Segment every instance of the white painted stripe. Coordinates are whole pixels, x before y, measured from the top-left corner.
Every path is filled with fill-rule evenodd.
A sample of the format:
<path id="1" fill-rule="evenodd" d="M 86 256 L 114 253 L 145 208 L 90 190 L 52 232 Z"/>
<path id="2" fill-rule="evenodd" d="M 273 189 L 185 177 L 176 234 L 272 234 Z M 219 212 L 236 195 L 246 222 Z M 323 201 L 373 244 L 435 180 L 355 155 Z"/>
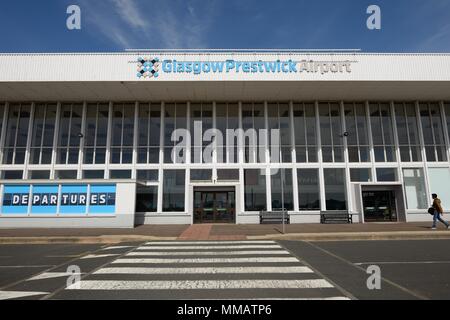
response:
<path id="1" fill-rule="evenodd" d="M 60 277 L 69 276 L 73 274 L 75 274 L 79 275 L 79 273 L 75 273 L 59 272 L 45 272 L 38 275 L 28 279 L 25 281 L 40 280 L 45 279 L 56 278 Z"/>
<path id="2" fill-rule="evenodd" d="M 38 295 L 46 295 L 50 293 L 46 292 L 39 292 L 21 291 L 0 291 L 0 300 L 12 299 Z"/>
<path id="3" fill-rule="evenodd" d="M 252 240 L 244 241 L 240 241 L 224 240 L 222 241 L 163 241 L 153 242 L 151 241 L 146 243 L 146 245 L 170 245 L 174 244 L 178 245 L 183 244 L 274 244 L 277 242 L 273 241 L 250 241 Z"/>
<path id="4" fill-rule="evenodd" d="M 266 267 L 255 267 L 205 267 L 189 268 L 185 267 L 177 268 L 164 268 L 142 267 L 125 267 L 105 268 L 97 270 L 94 274 L 222 274 L 226 274 L 269 273 L 280 273 L 284 274 L 293 273 L 314 273 L 311 269 L 305 266 L 288 266 Z"/>
<path id="5" fill-rule="evenodd" d="M 5 266 L 0 266 L 0 268 L 44 268 L 53 267 L 56 265 L 3 265 Z"/>
<path id="6" fill-rule="evenodd" d="M 83 280 L 75 284 L 70 285 L 67 289 L 96 290 L 178 290 L 201 289 L 286 289 L 323 288 L 333 288 L 333 285 L 324 279 L 308 279 L 306 280 L 187 280 L 165 281 L 133 281 L 99 280 Z"/>
<path id="7" fill-rule="evenodd" d="M 193 246 L 187 245 L 189 246 L 142 246 L 135 249 L 138 250 L 169 250 L 174 249 L 172 250 L 178 249 L 176 250 L 183 249 L 193 249 L 197 250 L 202 249 L 273 249 L 277 248 L 278 249 L 282 247 L 278 245 L 241 245 L 231 246 L 225 245 L 217 246 L 219 245 L 213 246 L 206 246 L 208 245 L 200 246 Z"/>
<path id="8" fill-rule="evenodd" d="M 266 297 L 268 298 L 228 298 L 212 299 L 189 299 L 192 300 L 351 300 L 350 298 L 342 296 L 336 296 L 334 297 L 320 297 L 300 298 L 293 298 L 289 297 L 283 298 L 279 297 L 273 298 Z"/>
<path id="9" fill-rule="evenodd" d="M 151 251 L 146 251 L 131 252 L 125 255 L 127 256 L 163 256 L 167 255 L 176 256 L 185 255 L 183 256 L 190 255 L 196 256 L 201 255 L 291 255 L 288 251 L 280 249 L 281 250 L 259 251 L 206 251 L 184 252 L 158 251 L 155 252 Z"/>
<path id="10" fill-rule="evenodd" d="M 353 263 L 356 265 L 371 265 L 390 264 L 450 264 L 450 261 L 387 261 L 383 262 L 365 262 Z"/>
<path id="11" fill-rule="evenodd" d="M 107 250 L 120 249 L 127 248 L 131 248 L 134 246 L 112 246 L 104 248 L 100 249 L 102 250 Z"/>
<path id="12" fill-rule="evenodd" d="M 298 258 L 292 257 L 246 257 L 224 258 L 206 258 L 201 257 L 197 258 L 125 258 L 117 259 L 111 263 L 125 263 L 129 264 L 146 263 L 233 263 L 237 262 L 242 263 L 250 262 L 261 263 L 267 262 L 274 263 L 299 262 Z"/>
<path id="13" fill-rule="evenodd" d="M 85 256 L 79 259 L 85 259 L 100 258 L 107 257 L 116 256 L 119 254 L 92 254 Z"/>
<path id="14" fill-rule="evenodd" d="M 63 277 L 68 277 L 74 275 L 80 275 L 84 273 L 77 273 L 59 272 L 45 272 L 38 275 L 28 279 L 26 281 L 38 280 L 54 278 Z"/>

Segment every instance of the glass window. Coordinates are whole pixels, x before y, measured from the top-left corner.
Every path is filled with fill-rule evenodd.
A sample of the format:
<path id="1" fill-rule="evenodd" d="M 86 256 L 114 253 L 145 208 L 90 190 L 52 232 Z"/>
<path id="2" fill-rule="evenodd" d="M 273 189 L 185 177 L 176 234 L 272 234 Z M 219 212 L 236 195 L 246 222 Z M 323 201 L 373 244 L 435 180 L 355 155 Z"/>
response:
<path id="1" fill-rule="evenodd" d="M 343 144 L 340 106 L 339 103 L 320 103 L 319 106 L 320 124 L 321 136 L 322 150 L 323 162 L 344 162 Z"/>
<path id="2" fill-rule="evenodd" d="M 439 105 L 438 103 L 420 103 L 420 114 L 421 118 L 423 135 L 425 144 L 425 148 L 427 161 L 433 162 L 440 161 L 447 161 L 447 150 L 445 145 L 445 141 L 443 128 L 442 123 L 442 118 Z"/>
<path id="3" fill-rule="evenodd" d="M 299 162 L 317 162 L 317 147 L 316 124 L 315 107 L 314 103 L 294 103 L 293 107 L 294 125 L 295 139 L 296 161 Z"/>
<path id="4" fill-rule="evenodd" d="M 324 171 L 325 195 L 326 199 L 326 210 L 347 210 L 346 199 L 345 171 L 346 170 L 337 168 L 325 168 Z"/>
<path id="5" fill-rule="evenodd" d="M 444 106 L 445 111 L 446 115 L 446 120 L 448 133 L 448 137 L 450 140 L 450 102 L 446 102 Z"/>
<path id="6" fill-rule="evenodd" d="M 154 182 L 158 181 L 158 178 L 159 174 L 158 170 L 137 170 L 137 178 L 138 180 L 149 181 L 154 181 Z"/>
<path id="7" fill-rule="evenodd" d="M 78 163 L 81 134 L 81 128 L 83 104 L 62 104 L 61 109 L 57 155 L 57 164 L 76 164 Z"/>
<path id="8" fill-rule="evenodd" d="M 217 169 L 217 179 L 220 181 L 239 181 L 239 169 Z"/>
<path id="9" fill-rule="evenodd" d="M 437 193 L 438 197 L 442 202 L 442 206 L 445 212 L 450 212 L 450 190 L 449 186 L 450 176 L 450 168 L 428 168 L 428 172 L 430 187 L 430 193 Z M 429 201 L 431 202 L 431 198 Z M 431 195 L 428 196 L 431 197 Z"/>
<path id="10" fill-rule="evenodd" d="M 185 211 L 185 170 L 163 170 L 163 211 L 168 212 Z"/>
<path id="11" fill-rule="evenodd" d="M 428 205 L 427 204 L 427 196 L 426 192 L 425 185 L 424 173 L 422 168 L 404 168 L 403 173 L 404 185 L 408 209 L 426 209 Z"/>
<path id="12" fill-rule="evenodd" d="M 155 212 L 157 211 L 158 187 L 156 186 L 138 186 L 137 188 L 136 201 L 136 212 Z"/>
<path id="13" fill-rule="evenodd" d="M 279 168 L 281 169 L 272 169 L 271 174 L 271 183 L 272 205 L 272 210 L 281 210 L 283 207 L 283 200 L 284 202 L 284 210 L 293 210 L 294 208 L 293 200 L 292 179 L 292 169 Z M 282 191 L 282 184 L 283 186 L 283 194 Z M 282 199 L 282 194 L 285 196 Z"/>
<path id="14" fill-rule="evenodd" d="M 349 162 L 370 162 L 368 134 L 368 129 L 365 109 L 365 105 L 362 103 L 345 103 L 344 107 L 345 119 L 346 123 L 347 141 Z"/>
<path id="15" fill-rule="evenodd" d="M 21 170 L 5 170 L 7 171 L 2 171 L 2 179 L 9 180 L 19 180 L 23 179 L 23 171 Z"/>
<path id="16" fill-rule="evenodd" d="M 48 180 L 50 177 L 50 170 L 32 170 L 28 172 L 29 178 L 30 179 L 36 180 L 39 179 L 44 179 Z"/>
<path id="17" fill-rule="evenodd" d="M 350 176 L 351 182 L 370 182 L 372 181 L 371 174 L 371 169 L 369 168 L 350 168 Z"/>
<path id="18" fill-rule="evenodd" d="M 132 163 L 132 157 L 134 130 L 134 119 L 135 103 L 129 103 L 121 104 L 115 103 L 113 107 L 112 122 L 110 163 Z"/>
<path id="19" fill-rule="evenodd" d="M 104 170 L 83 170 L 82 175 L 84 180 L 85 179 L 104 179 Z"/>
<path id="20" fill-rule="evenodd" d="M 375 158 L 375 162 L 392 162 L 396 161 L 394 142 L 393 134 L 392 121 L 391 117 L 390 106 L 388 103 L 370 103 L 370 116 Z"/>
<path id="21" fill-rule="evenodd" d="M 191 163 L 212 163 L 212 154 L 213 148 L 205 148 L 209 145 L 213 143 L 212 141 L 207 141 L 204 139 L 206 131 L 212 128 L 212 111 L 213 107 L 211 103 L 192 103 L 191 106 L 191 120 L 190 127 L 192 148 L 191 149 Z M 196 125 L 197 124 L 198 131 L 196 135 Z"/>
<path id="22" fill-rule="evenodd" d="M 245 163 L 265 162 L 265 152 L 267 141 L 267 135 L 264 135 L 265 125 L 265 120 L 264 103 L 242 103 L 242 128 L 244 132 L 243 142 L 244 158 Z"/>
<path id="23" fill-rule="evenodd" d="M 297 169 L 298 196 L 299 200 L 299 210 L 320 210 L 320 197 L 319 182 L 318 169 Z"/>
<path id="24" fill-rule="evenodd" d="M 261 211 L 267 209 L 266 202 L 266 178 L 264 169 L 244 169 L 244 179 L 245 211 Z"/>
<path id="25" fill-rule="evenodd" d="M 132 174 L 131 170 L 110 170 L 109 174 L 111 179 L 130 179 Z"/>
<path id="26" fill-rule="evenodd" d="M 87 105 L 85 129 L 84 140 L 84 158 L 83 162 L 86 164 L 104 164 L 106 159 L 106 151 L 108 127 L 109 111 L 109 103 L 89 103 Z"/>
<path id="27" fill-rule="evenodd" d="M 190 172 L 190 180 L 193 181 L 211 181 L 212 179 L 212 169 L 191 169 Z"/>
<path id="28" fill-rule="evenodd" d="M 291 142 L 290 119 L 290 109 L 288 103 L 268 103 L 268 134 L 270 141 L 270 146 L 271 162 L 280 162 L 291 162 L 291 152 L 292 146 Z M 278 135 L 274 135 L 274 130 L 278 130 Z"/>
<path id="29" fill-rule="evenodd" d="M 139 103 L 139 125 L 138 148 L 138 156 L 137 163 L 159 163 L 160 136 L 161 116 L 161 103 Z"/>
<path id="30" fill-rule="evenodd" d="M 186 121 L 187 111 L 187 105 L 184 103 L 169 103 L 165 104 L 164 119 L 164 163 L 185 163 L 186 161 L 185 147 L 187 146 L 187 141 L 181 139 L 178 141 L 172 141 L 171 138 L 173 132 L 177 129 L 186 129 L 187 125 L 187 119 Z M 193 128 L 191 128 L 191 143 L 193 143 Z M 172 160 L 172 150 L 175 157 Z"/>
<path id="31" fill-rule="evenodd" d="M 54 136 L 57 104 L 36 104 L 35 106 L 31 146 L 30 153 L 30 164 L 50 164 L 52 159 L 52 151 Z"/>
<path id="32" fill-rule="evenodd" d="M 380 182 L 385 182 L 398 181 L 397 170 L 396 168 L 377 168 L 376 171 L 377 177 L 377 181 Z"/>
<path id="33" fill-rule="evenodd" d="M 25 152 L 27 143 L 28 131 L 30 117 L 31 105 L 29 104 L 11 104 L 9 107 L 6 135 L 4 152 L 3 157 L 3 164 L 24 164 L 25 160 Z"/>
<path id="34" fill-rule="evenodd" d="M 220 139 L 216 140 L 217 146 L 217 163 L 238 163 L 238 136 L 235 131 L 239 128 L 239 107 L 237 103 L 216 103 L 216 127 L 222 134 L 222 142 Z"/>
<path id="35" fill-rule="evenodd" d="M 55 179 L 77 179 L 77 170 L 56 170 L 55 173 Z"/>
<path id="36" fill-rule="evenodd" d="M 413 103 L 395 103 L 395 114 L 398 138 L 400 151 L 401 161 L 403 162 L 418 161 L 422 161 L 420 144 L 419 139 L 417 119 L 416 115 L 415 106 Z"/>

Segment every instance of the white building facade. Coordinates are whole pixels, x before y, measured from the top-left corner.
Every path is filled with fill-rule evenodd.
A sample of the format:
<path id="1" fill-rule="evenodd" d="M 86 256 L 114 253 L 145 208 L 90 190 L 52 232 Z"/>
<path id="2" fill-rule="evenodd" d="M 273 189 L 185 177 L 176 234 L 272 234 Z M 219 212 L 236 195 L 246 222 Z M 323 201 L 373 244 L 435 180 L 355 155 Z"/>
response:
<path id="1" fill-rule="evenodd" d="M 353 221 L 361 223 L 427 221 L 431 193 L 438 193 L 447 212 L 450 208 L 450 54 L 386 54 L 346 52 L 250 51 L 182 51 L 159 50 L 121 53 L 33 54 L 0 54 L 0 227 L 132 227 L 138 224 L 259 223 L 259 212 L 287 209 L 291 223 L 319 223 L 320 212 L 342 210 L 353 214 Z M 182 137 L 175 132 L 188 133 Z"/>

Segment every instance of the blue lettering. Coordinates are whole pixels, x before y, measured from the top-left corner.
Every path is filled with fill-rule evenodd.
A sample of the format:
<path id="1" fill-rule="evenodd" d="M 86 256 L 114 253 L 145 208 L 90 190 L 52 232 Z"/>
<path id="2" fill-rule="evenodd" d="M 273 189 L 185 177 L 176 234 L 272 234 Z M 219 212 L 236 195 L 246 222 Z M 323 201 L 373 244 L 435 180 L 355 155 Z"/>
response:
<path id="1" fill-rule="evenodd" d="M 227 60 L 226 65 L 226 72 L 229 72 L 230 70 L 235 68 L 235 64 L 234 60 Z"/>
<path id="2" fill-rule="evenodd" d="M 223 68 L 224 64 L 223 62 L 212 62 L 211 64 L 212 70 L 215 74 L 215 72 L 221 72 L 219 73 L 223 72 Z"/>
<path id="3" fill-rule="evenodd" d="M 289 62 L 289 72 L 293 72 L 297 73 L 297 69 L 296 68 L 297 62 L 295 62 L 291 60 L 287 61 Z"/>
<path id="4" fill-rule="evenodd" d="M 172 65 L 170 61 L 166 60 L 162 62 L 162 68 L 163 72 L 168 73 L 172 72 Z"/>
<path id="5" fill-rule="evenodd" d="M 185 65 L 185 69 L 184 71 L 188 73 L 192 72 L 192 62 L 186 62 Z"/>
<path id="6" fill-rule="evenodd" d="M 264 62 L 264 64 L 266 72 L 273 72 L 273 74 L 276 70 L 276 62 Z"/>
<path id="7" fill-rule="evenodd" d="M 200 74 L 201 70 L 201 66 L 200 62 L 194 62 L 193 65 L 194 74 Z"/>

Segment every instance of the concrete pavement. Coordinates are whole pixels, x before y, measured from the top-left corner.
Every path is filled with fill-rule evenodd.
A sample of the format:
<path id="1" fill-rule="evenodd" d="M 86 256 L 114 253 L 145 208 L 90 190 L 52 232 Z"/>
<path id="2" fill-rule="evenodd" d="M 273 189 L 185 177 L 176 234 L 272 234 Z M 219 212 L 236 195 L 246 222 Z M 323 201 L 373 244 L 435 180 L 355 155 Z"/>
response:
<path id="1" fill-rule="evenodd" d="M 228 224 L 165 225 L 144 225 L 131 229 L 91 229 L 87 228 L 81 229 L 77 228 L 71 229 L 0 229 L 0 244 L 19 243 L 114 243 L 136 241 L 169 240 L 259 240 L 294 240 L 317 241 L 374 240 L 428 239 L 450 239 L 450 231 L 440 227 L 436 230 L 431 230 L 430 223 L 379 223 L 330 225 L 316 224 L 296 224 L 286 225 L 284 234 L 281 225 L 271 225 L 249 224 L 244 225 Z"/>

